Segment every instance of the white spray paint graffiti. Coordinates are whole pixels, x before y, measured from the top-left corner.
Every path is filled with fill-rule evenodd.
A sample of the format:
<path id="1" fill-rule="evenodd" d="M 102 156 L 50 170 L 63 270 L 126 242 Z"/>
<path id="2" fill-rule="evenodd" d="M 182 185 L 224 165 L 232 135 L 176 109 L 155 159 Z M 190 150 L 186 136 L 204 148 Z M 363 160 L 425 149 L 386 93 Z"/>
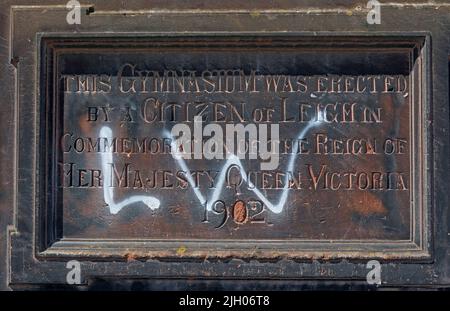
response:
<path id="1" fill-rule="evenodd" d="M 195 183 L 192 177 L 190 170 L 186 164 L 185 160 L 181 157 L 174 157 L 181 169 L 187 173 L 186 177 L 201 205 L 206 207 L 206 211 L 211 211 L 214 203 L 218 200 L 224 184 L 227 170 L 233 165 L 238 167 L 241 176 L 255 194 L 267 207 L 271 211 L 277 214 L 281 213 L 288 198 L 288 175 L 286 175 L 284 187 L 278 202 L 275 204 L 269 201 L 255 186 L 251 181 L 247 180 L 247 176 L 242 172 L 246 172 L 239 158 L 233 154 L 229 154 L 225 164 L 220 171 L 217 186 L 211 196 L 210 200 L 206 199 L 199 189 L 195 187 Z M 138 202 L 142 202 L 148 206 L 152 210 L 159 208 L 161 202 L 157 198 L 150 196 L 146 196 L 140 195 L 132 196 L 118 203 L 113 201 L 114 192 L 112 187 L 106 185 L 111 185 L 112 171 L 111 164 L 113 163 L 112 152 L 106 152 L 101 155 L 102 168 L 105 173 L 103 188 L 104 200 L 109 207 L 112 214 L 116 214 L 125 206 Z M 308 131 L 321 123 L 323 119 L 323 115 L 321 115 L 319 120 L 309 121 L 304 129 L 303 128 L 296 139 L 303 139 Z M 294 144 L 292 152 L 288 162 L 287 171 L 292 171 L 294 167 L 297 151 L 298 153 L 298 144 Z M 100 132 L 100 137 L 104 137 L 108 139 L 112 139 L 112 131 L 108 126 L 103 126 Z M 172 149 L 176 150 L 175 140 L 171 136 L 171 132 L 165 131 L 165 135 L 172 140 Z"/>
<path id="2" fill-rule="evenodd" d="M 288 175 L 286 175 L 284 187 L 279 200 L 277 204 L 274 204 L 267 199 L 255 186 L 251 181 L 247 180 L 247 176 L 243 173 L 245 170 L 239 158 L 233 154 L 229 154 L 226 162 L 219 174 L 217 185 L 209 201 L 207 201 L 197 188 L 193 187 L 196 185 L 190 174 L 190 171 L 182 157 L 175 157 L 176 160 L 181 168 L 188 173 L 187 178 L 201 204 L 206 206 L 207 211 L 211 211 L 214 203 L 217 201 L 222 190 L 225 180 L 227 169 L 234 165 L 238 167 L 241 176 L 258 198 L 266 205 L 268 209 L 277 214 L 281 213 L 288 197 Z M 294 167 L 296 155 L 298 151 L 298 144 L 294 144 L 291 156 L 288 163 L 287 171 L 291 171 Z M 307 132 L 313 127 L 318 125 L 322 121 L 312 121 L 308 122 L 306 127 L 301 131 L 297 138 L 300 139 L 304 138 Z M 170 132 L 165 132 L 172 140 L 172 150 L 176 150 L 176 146 L 173 137 L 170 137 Z"/>
<path id="3" fill-rule="evenodd" d="M 114 194 L 113 188 L 107 185 L 112 185 L 112 169 L 111 165 L 113 162 L 112 156 L 112 152 L 106 152 L 101 154 L 102 169 L 104 173 L 104 180 L 103 187 L 104 201 L 109 207 L 111 214 L 116 214 L 124 207 L 131 204 L 138 202 L 142 202 L 146 205 L 153 210 L 159 208 L 161 202 L 156 198 L 152 196 L 148 196 L 140 195 L 132 196 L 120 202 L 116 203 L 113 198 Z M 100 129 L 100 137 L 104 137 L 111 141 L 112 138 L 112 131 L 109 127 L 105 126 Z"/>

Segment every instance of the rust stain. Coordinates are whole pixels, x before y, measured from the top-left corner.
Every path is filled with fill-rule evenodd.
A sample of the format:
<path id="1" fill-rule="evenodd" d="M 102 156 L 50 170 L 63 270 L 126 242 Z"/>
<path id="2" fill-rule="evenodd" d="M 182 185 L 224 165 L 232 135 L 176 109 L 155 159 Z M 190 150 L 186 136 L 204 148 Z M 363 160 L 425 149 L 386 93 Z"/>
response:
<path id="1" fill-rule="evenodd" d="M 364 216 L 369 216 L 375 214 L 385 214 L 388 212 L 387 211 L 381 200 L 375 196 L 371 195 L 363 195 L 361 199 L 360 204 L 355 210 L 358 213 Z"/>
<path id="2" fill-rule="evenodd" d="M 126 253 L 124 256 L 127 262 L 135 261 L 139 256 L 137 254 L 133 253 Z"/>
<path id="3" fill-rule="evenodd" d="M 240 200 L 237 200 L 233 206 L 232 214 L 233 212 L 233 218 L 236 223 L 241 224 L 245 223 L 247 220 L 247 210 L 244 202 Z"/>

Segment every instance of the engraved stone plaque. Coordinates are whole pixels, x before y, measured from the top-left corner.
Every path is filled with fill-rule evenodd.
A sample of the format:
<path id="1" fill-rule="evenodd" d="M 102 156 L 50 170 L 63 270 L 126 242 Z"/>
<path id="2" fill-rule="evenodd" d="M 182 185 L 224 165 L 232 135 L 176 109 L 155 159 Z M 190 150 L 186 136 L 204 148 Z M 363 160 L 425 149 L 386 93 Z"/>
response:
<path id="1" fill-rule="evenodd" d="M 59 119 L 55 131 L 56 141 L 58 186 L 63 217 L 62 236 L 69 238 L 170 238 L 270 239 L 291 238 L 320 239 L 408 239 L 410 232 L 411 140 L 409 124 L 411 103 L 407 52 L 374 56 L 367 52 L 354 55 L 329 51 L 321 53 L 282 48 L 274 51 L 254 48 L 247 51 L 220 47 L 195 50 L 162 48 L 138 52 L 116 51 L 112 53 L 91 51 L 60 53 L 57 59 L 57 103 Z M 271 130 L 274 124 L 279 128 L 279 146 L 270 157 L 279 157 L 278 163 L 272 159 L 274 169 L 262 170 L 260 159 L 250 159 L 250 145 Z M 223 143 L 231 139 L 227 125 L 257 128 L 257 137 L 239 137 L 245 145 L 244 158 L 235 164 Z M 177 160 L 171 153 L 173 140 L 171 129 L 177 124 L 187 125 L 190 132 L 184 134 L 192 137 L 191 155 Z M 394 64 L 390 67 L 345 69 L 338 59 L 345 56 L 356 62 Z M 216 140 L 219 149 L 211 160 L 204 157 L 208 139 Z M 218 125 L 223 132 L 205 136 L 209 124 Z M 193 155 L 196 143 L 201 147 L 200 158 Z M 200 122 L 194 123 L 195 116 L 201 117 Z M 197 143 L 197 135 L 203 140 Z"/>
<path id="2" fill-rule="evenodd" d="M 416 61 L 414 53 L 421 43 L 378 50 L 361 43 L 357 53 L 347 47 L 326 47 L 320 41 L 311 46 L 288 39 L 271 38 L 266 40 L 232 39 L 163 40 L 157 38 L 128 44 L 122 41 L 106 43 L 45 41 L 47 59 L 52 60 L 41 69 L 51 73 L 47 81 L 50 114 L 47 150 L 44 165 L 48 165 L 57 225 L 55 231 L 56 246 L 94 239 L 168 241 L 226 241 L 243 245 L 287 242 L 297 249 L 288 256 L 301 256 L 302 247 L 309 244 L 320 252 L 332 250 L 332 243 L 366 241 L 375 252 L 380 244 L 394 248 L 415 240 L 414 215 L 422 206 L 412 198 L 420 192 L 421 181 L 414 177 L 422 165 L 414 156 L 422 138 L 414 131 L 419 121 L 420 101 L 415 98 L 418 86 L 413 65 Z M 286 251 L 272 248 L 263 256 L 276 257 Z M 329 256 L 342 256 L 340 252 L 331 252 Z M 244 250 L 239 256 L 249 256 Z"/>
<path id="3" fill-rule="evenodd" d="M 415 286 L 440 287 L 449 285 L 449 109 L 448 5 L 441 1 L 413 5 L 408 2 L 382 4 L 381 24 L 368 24 L 366 2 L 331 4 L 326 1 L 249 2 L 171 1 L 92 1 L 88 6 L 81 2 L 80 23 L 68 23 L 69 8 L 58 1 L 8 0 L 0 28 L 0 84 L 2 92 L 0 176 L 0 288 L 25 289 L 72 286 L 80 289 L 102 287 L 161 289 L 170 288 L 273 289 L 287 288 L 372 287 L 367 276 L 375 262 L 381 270 L 381 286 Z M 79 283 L 68 283 L 68 273 L 79 266 Z"/>

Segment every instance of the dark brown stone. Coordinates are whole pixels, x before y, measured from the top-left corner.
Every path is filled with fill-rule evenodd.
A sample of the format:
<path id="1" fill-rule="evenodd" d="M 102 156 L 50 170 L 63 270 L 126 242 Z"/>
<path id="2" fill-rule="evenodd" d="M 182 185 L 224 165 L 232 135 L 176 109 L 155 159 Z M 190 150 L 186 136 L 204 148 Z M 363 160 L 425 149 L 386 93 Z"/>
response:
<path id="1" fill-rule="evenodd" d="M 383 4 L 381 25 L 366 24 L 366 2 L 329 4 L 324 1 L 257 3 L 193 1 L 183 8 L 175 1 L 134 1 L 128 5 L 121 1 L 95 2 L 84 7 L 81 25 L 66 24 L 66 7 L 52 0 L 7 2 L 0 18 L 0 84 L 2 91 L 0 142 L 0 229 L 5 233 L 0 240 L 0 289 L 19 289 L 67 286 L 68 261 L 78 260 L 82 272 L 80 288 L 92 288 L 102 281 L 132 287 L 139 278 L 147 289 L 160 289 L 171 284 L 186 288 L 185 280 L 209 280 L 220 288 L 310 287 L 357 286 L 365 288 L 369 259 L 382 262 L 382 284 L 391 287 L 411 286 L 440 287 L 449 285 L 449 224 L 448 220 L 449 150 L 448 5 L 443 2 L 414 5 L 408 2 Z M 175 125 L 186 124 L 193 133 L 195 114 L 204 117 L 203 128 L 213 124 L 226 133 L 226 125 L 258 126 L 279 126 L 280 152 L 276 167 L 264 170 L 262 157 L 240 159 L 241 169 L 224 159 L 175 159 L 170 153 L 171 131 Z"/>

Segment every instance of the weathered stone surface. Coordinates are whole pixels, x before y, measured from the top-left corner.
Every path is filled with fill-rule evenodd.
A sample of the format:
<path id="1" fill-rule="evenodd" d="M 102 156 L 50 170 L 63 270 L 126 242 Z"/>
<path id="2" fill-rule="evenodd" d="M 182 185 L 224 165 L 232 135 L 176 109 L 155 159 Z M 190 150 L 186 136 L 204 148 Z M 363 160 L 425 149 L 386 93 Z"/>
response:
<path id="1" fill-rule="evenodd" d="M 448 191 L 449 147 L 448 4 L 443 1 L 418 5 L 405 1 L 383 5 L 380 25 L 367 24 L 366 2 L 328 4 L 323 1 L 262 4 L 250 1 L 208 2 L 196 1 L 183 8 L 175 1 L 132 1 L 127 8 L 122 1 L 99 2 L 82 7 L 81 25 L 67 24 L 67 9 L 58 1 L 23 1 L 5 3 L 0 29 L 0 83 L 3 93 L 1 105 L 0 200 L 0 255 L 1 289 L 42 288 L 67 284 L 67 261 L 74 259 L 80 263 L 82 288 L 94 287 L 101 282 L 132 287 L 137 276 L 153 290 L 178 281 L 177 288 L 187 286 L 186 279 L 210 280 L 229 289 L 242 280 L 252 280 L 246 288 L 257 288 L 258 280 L 275 287 L 274 279 L 291 288 L 308 286 L 343 285 L 366 284 L 368 260 L 380 260 L 382 268 L 382 286 L 445 286 L 449 284 L 448 258 L 449 252 Z M 265 158 L 259 147 L 254 158 L 214 158 L 175 159 L 171 153 L 175 125 L 185 125 L 194 136 L 196 114 L 204 118 L 200 130 L 206 143 L 212 137 L 211 129 L 225 133 L 228 125 L 255 126 L 257 137 L 279 127 L 279 152 Z"/>

